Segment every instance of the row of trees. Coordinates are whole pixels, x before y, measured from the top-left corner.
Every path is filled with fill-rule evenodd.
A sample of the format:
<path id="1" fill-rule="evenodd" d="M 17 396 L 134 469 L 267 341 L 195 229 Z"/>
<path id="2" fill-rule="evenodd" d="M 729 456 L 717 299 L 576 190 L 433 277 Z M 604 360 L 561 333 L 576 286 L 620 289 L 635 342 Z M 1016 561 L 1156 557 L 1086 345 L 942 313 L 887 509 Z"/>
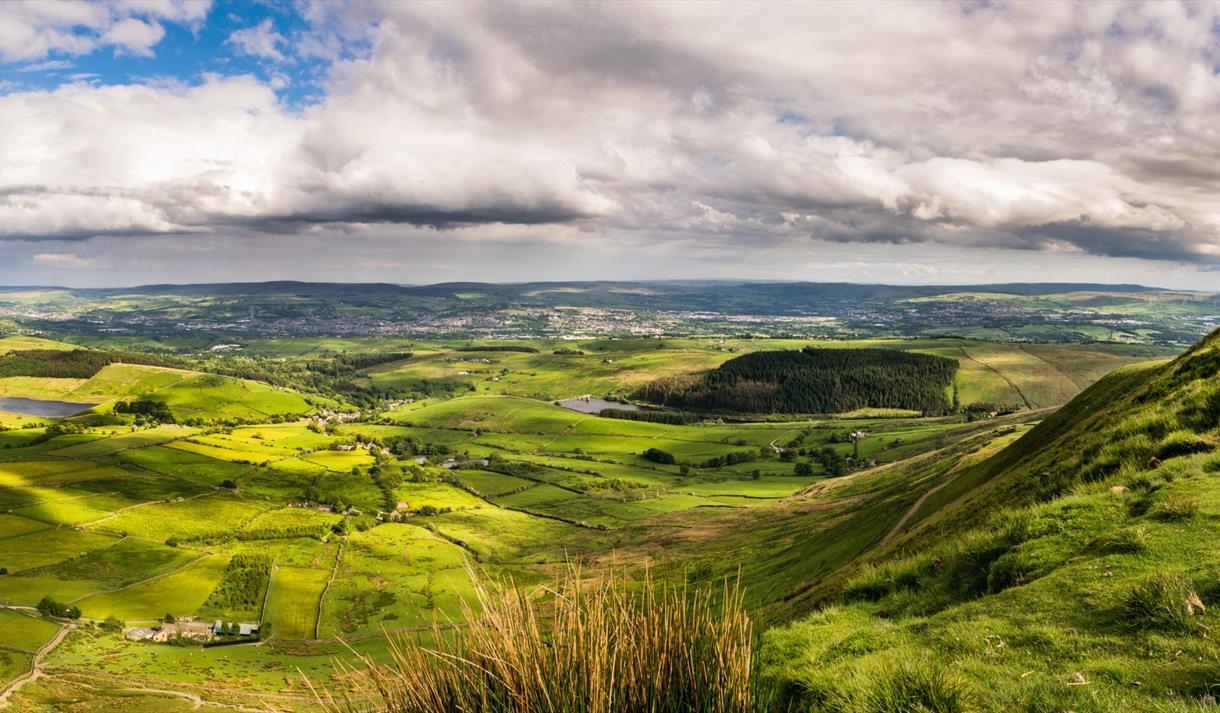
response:
<path id="1" fill-rule="evenodd" d="M 634 411 L 623 409 L 610 408 L 599 410 L 598 416 L 617 419 L 659 423 L 670 425 L 685 425 L 698 423 L 701 419 L 693 414 L 677 411 L 648 411 L 644 410 Z"/>
<path id="2" fill-rule="evenodd" d="M 634 398 L 679 408 L 756 413 L 836 413 L 871 407 L 917 410 L 927 415 L 939 415 L 952 411 L 952 403 L 947 394 L 958 368 L 958 361 L 936 356 L 886 349 L 828 349 L 806 348 L 799 351 L 763 351 L 737 357 L 702 375 L 664 378 L 647 384 L 634 394 Z"/>

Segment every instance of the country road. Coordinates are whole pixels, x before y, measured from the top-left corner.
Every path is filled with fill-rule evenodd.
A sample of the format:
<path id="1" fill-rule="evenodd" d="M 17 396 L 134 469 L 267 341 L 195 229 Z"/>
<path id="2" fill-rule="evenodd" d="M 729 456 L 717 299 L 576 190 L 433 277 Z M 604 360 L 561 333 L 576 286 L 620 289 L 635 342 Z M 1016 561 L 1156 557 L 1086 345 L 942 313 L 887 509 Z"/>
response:
<path id="1" fill-rule="evenodd" d="M 42 668 L 42 660 L 61 643 L 74 626 L 70 625 L 63 625 L 55 635 L 38 650 L 32 661 L 30 671 L 10 683 L 0 695 L 0 709 L 7 708 L 10 704 L 10 696 L 27 683 L 43 677 Z"/>

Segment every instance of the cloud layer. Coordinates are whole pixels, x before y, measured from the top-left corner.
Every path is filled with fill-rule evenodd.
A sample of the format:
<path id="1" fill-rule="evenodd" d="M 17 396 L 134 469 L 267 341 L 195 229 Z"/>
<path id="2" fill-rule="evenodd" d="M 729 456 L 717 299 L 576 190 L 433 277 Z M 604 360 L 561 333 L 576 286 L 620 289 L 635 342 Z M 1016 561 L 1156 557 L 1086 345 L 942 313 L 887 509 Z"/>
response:
<path id="1" fill-rule="evenodd" d="M 231 49 L 273 63 L 292 63 L 305 54 L 332 58 L 325 99 L 304 109 L 285 108 L 269 82 L 223 74 L 110 86 L 79 83 L 0 96 L 0 238 L 79 239 L 102 235 L 337 235 L 427 226 L 493 241 L 505 225 L 530 226 L 530 239 L 573 245 L 592 236 L 629 245 L 696 245 L 728 254 L 809 239 L 833 243 L 918 244 L 1069 252 L 1210 264 L 1220 263 L 1220 75 L 1220 6 L 1171 3 L 850 3 L 437 4 L 388 2 L 305 6 L 312 30 L 289 39 L 266 20 L 232 34 Z M 106 48 L 137 55 L 155 53 L 166 22 L 203 22 L 198 2 L 0 5 L 0 59 L 44 62 Z M 347 45 L 369 48 L 356 59 L 334 50 Z"/>

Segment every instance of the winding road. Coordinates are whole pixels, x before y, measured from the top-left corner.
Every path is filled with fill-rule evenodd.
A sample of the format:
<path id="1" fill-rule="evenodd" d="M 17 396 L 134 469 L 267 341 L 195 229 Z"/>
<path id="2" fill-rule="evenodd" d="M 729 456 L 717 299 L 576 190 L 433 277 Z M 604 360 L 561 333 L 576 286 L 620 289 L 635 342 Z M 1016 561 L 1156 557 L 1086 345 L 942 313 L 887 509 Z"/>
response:
<path id="1" fill-rule="evenodd" d="M 37 651 L 32 661 L 30 670 L 25 674 L 10 682 L 0 695 L 0 709 L 5 708 L 11 705 L 10 696 L 17 691 L 27 683 L 43 677 L 42 666 L 42 660 L 61 643 L 74 626 L 70 625 L 62 625 L 58 632 Z"/>

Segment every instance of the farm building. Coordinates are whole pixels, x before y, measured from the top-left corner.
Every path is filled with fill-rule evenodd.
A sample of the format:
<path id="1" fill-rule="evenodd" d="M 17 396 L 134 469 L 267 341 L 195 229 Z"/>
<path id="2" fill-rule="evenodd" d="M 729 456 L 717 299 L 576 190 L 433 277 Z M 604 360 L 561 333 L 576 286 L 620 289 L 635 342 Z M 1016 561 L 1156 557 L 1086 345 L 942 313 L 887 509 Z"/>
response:
<path id="1" fill-rule="evenodd" d="M 157 632 L 154 628 L 136 627 L 126 631 L 125 638 L 130 641 L 143 641 L 153 639 Z"/>
<path id="2" fill-rule="evenodd" d="M 239 623 L 238 628 L 237 635 L 242 636 L 251 636 L 257 634 L 259 630 L 259 624 Z M 211 629 L 212 633 L 217 636 L 228 633 L 222 620 L 217 620 Z"/>

